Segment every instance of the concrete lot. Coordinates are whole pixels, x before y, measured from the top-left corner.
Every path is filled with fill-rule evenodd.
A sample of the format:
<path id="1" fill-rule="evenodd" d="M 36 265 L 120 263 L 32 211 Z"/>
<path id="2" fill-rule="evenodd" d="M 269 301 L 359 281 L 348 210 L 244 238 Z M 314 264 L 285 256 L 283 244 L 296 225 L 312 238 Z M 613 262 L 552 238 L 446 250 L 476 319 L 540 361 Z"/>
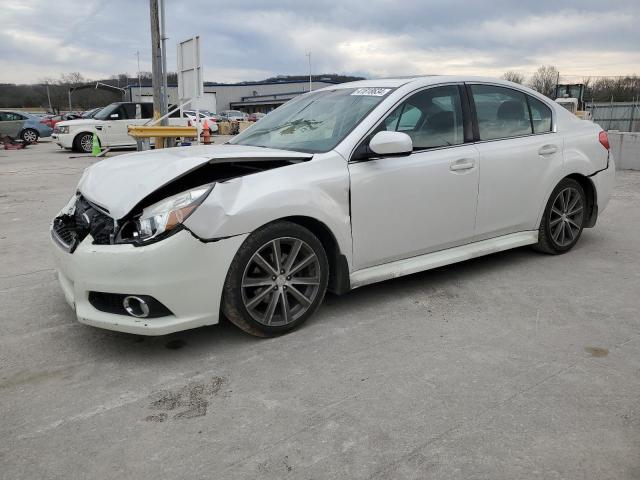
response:
<path id="1" fill-rule="evenodd" d="M 285 337 L 263 340 L 249 337 L 227 323 L 164 337 L 146 338 L 99 330 L 77 323 L 54 278 L 48 229 L 49 221 L 67 200 L 90 158 L 72 158 L 49 142 L 21 151 L 0 151 L 0 328 L 0 477 L 8 479 L 139 479 L 324 478 L 551 479 L 639 479 L 640 471 L 640 172 L 620 172 L 613 200 L 595 229 L 586 230 L 577 247 L 566 256 L 545 256 L 524 248 L 360 289 L 342 297 L 330 296 L 315 318 L 303 328 Z"/>

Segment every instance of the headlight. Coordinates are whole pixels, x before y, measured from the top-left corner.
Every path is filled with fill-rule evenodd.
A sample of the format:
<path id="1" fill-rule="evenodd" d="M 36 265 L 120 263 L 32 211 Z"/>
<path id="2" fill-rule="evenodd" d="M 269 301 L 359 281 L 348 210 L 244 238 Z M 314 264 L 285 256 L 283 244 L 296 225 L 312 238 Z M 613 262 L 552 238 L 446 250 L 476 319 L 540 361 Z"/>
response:
<path id="1" fill-rule="evenodd" d="M 213 184 L 206 185 L 172 196 L 154 204 L 144 209 L 137 221 L 138 239 L 142 241 L 147 241 L 154 238 L 163 233 L 171 230 L 184 222 L 189 216 L 204 200 L 213 188 Z"/>
<path id="2" fill-rule="evenodd" d="M 69 132 L 69 126 L 56 126 L 55 129 L 56 131 L 57 129 L 57 133 L 62 134 L 68 134 Z"/>

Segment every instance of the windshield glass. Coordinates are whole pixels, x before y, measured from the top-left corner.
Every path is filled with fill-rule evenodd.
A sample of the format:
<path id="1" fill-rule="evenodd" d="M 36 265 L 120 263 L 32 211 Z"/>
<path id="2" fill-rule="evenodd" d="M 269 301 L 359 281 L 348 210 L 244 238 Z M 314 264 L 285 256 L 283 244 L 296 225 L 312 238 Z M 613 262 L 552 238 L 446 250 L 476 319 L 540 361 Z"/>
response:
<path id="1" fill-rule="evenodd" d="M 275 148 L 313 153 L 327 152 L 339 144 L 355 127 L 391 90 L 387 88 L 353 88 L 349 89 L 324 90 L 296 97 L 263 118 L 257 123 L 234 138 L 228 143 L 242 145 Z"/>
<path id="2" fill-rule="evenodd" d="M 98 120 L 104 120 L 108 119 L 110 114 L 118 107 L 118 103 L 114 103 L 109 105 L 105 107 L 92 117 Z"/>

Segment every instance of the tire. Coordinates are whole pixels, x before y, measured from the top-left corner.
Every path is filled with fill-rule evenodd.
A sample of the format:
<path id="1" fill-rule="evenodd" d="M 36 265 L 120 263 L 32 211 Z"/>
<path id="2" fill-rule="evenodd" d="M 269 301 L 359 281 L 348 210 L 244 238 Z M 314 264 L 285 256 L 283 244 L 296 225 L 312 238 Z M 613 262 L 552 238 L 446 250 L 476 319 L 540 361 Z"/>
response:
<path id="1" fill-rule="evenodd" d="M 547 203 L 539 229 L 538 243 L 534 245 L 535 249 L 541 252 L 555 255 L 565 253 L 573 248 L 579 239 L 584 227 L 587 206 L 585 192 L 579 182 L 570 178 L 565 178 L 554 189 Z"/>
<path id="2" fill-rule="evenodd" d="M 28 128 L 22 131 L 20 136 L 22 140 L 26 143 L 35 143 L 38 141 L 39 135 L 38 131 L 34 129 Z"/>
<path id="3" fill-rule="evenodd" d="M 292 222 L 276 221 L 252 233 L 240 247 L 230 266 L 223 290 L 222 311 L 229 320 L 241 329 L 254 336 L 266 337 L 279 335 L 297 328 L 316 312 L 325 296 L 329 274 L 328 262 L 325 250 L 318 238 L 305 228 Z M 278 259 L 274 257 L 274 249 L 279 252 Z M 280 265 L 280 271 L 276 271 L 276 265 Z"/>
<path id="4" fill-rule="evenodd" d="M 87 153 L 91 153 L 92 151 L 93 134 L 88 132 L 83 132 L 75 137 L 73 144 L 73 150 L 77 152 Z"/>

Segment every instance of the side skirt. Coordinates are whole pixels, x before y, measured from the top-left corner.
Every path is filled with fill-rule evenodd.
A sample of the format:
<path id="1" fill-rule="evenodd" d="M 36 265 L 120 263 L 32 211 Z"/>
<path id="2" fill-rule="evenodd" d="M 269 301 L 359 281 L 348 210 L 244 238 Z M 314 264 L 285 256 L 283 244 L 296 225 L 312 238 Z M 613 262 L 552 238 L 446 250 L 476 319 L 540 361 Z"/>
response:
<path id="1" fill-rule="evenodd" d="M 454 263 L 506 250 L 526 245 L 535 244 L 538 240 L 538 230 L 510 234 L 431 253 L 363 269 L 350 273 L 350 283 L 352 289 L 362 286 L 427 270 Z"/>

